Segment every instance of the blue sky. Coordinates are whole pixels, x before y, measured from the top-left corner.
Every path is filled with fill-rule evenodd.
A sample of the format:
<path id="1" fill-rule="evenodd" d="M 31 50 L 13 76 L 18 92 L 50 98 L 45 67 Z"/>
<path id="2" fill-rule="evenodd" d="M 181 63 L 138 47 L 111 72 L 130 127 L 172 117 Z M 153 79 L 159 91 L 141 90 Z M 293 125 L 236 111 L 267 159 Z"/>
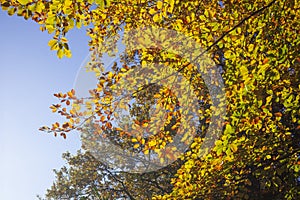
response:
<path id="1" fill-rule="evenodd" d="M 0 191 L 0 198 L 7 200 L 33 200 L 37 194 L 43 195 L 46 189 L 50 187 L 54 179 L 54 174 L 52 169 L 61 167 L 64 163 L 60 155 L 67 150 L 74 153 L 80 148 L 81 143 L 78 134 L 74 133 L 69 134 L 66 141 L 60 137 L 56 138 L 52 135 L 38 131 L 38 128 L 43 125 L 50 125 L 54 122 L 63 120 L 57 115 L 52 113 L 49 107 L 52 103 L 57 103 L 53 93 L 60 92 L 65 92 L 72 89 L 77 72 L 82 62 L 88 54 L 88 38 L 83 30 L 73 30 L 68 36 L 70 43 L 70 47 L 73 51 L 73 56 L 70 60 L 66 58 L 59 60 L 54 52 L 46 45 L 51 37 L 47 32 L 41 32 L 38 25 L 31 21 L 27 21 L 20 17 L 14 16 L 8 16 L 4 11 L 0 11 L 0 92 Z"/>

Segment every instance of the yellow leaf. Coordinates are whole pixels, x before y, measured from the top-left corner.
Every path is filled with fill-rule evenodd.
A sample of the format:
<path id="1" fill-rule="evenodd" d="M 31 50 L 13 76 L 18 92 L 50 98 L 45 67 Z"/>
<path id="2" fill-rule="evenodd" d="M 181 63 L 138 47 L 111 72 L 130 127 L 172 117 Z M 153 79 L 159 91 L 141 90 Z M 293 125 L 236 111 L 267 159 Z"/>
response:
<path id="1" fill-rule="evenodd" d="M 172 126 L 171 129 L 171 130 L 175 130 L 177 128 L 177 124 L 176 124 Z"/>
<path id="2" fill-rule="evenodd" d="M 160 159 L 160 163 L 164 163 L 165 161 L 165 160 L 162 156 Z"/>
<path id="3" fill-rule="evenodd" d="M 240 68 L 240 72 L 243 77 L 248 75 L 248 70 L 246 66 L 241 66 Z"/>
<path id="4" fill-rule="evenodd" d="M 136 144 L 132 147 L 136 149 L 137 148 L 141 145 L 138 144 Z"/>
<path id="5" fill-rule="evenodd" d="M 53 47 L 56 43 L 57 45 L 57 40 L 53 39 L 48 42 L 48 46 Z"/>
<path id="6" fill-rule="evenodd" d="M 200 17 L 199 17 L 202 21 L 206 20 L 205 16 L 204 15 L 200 15 Z"/>
<path id="7" fill-rule="evenodd" d="M 151 8 L 149 11 L 150 14 L 152 15 L 156 13 L 155 9 Z"/>
<path id="8" fill-rule="evenodd" d="M 104 13 L 101 15 L 102 19 L 106 19 L 107 15 Z"/>
<path id="9" fill-rule="evenodd" d="M 226 51 L 224 54 L 225 58 L 230 58 L 231 54 L 231 51 Z"/>
<path id="10" fill-rule="evenodd" d="M 191 150 L 192 149 L 198 145 L 197 142 L 193 142 L 191 146 Z"/>
<path id="11" fill-rule="evenodd" d="M 157 15 L 156 13 L 153 17 L 153 21 L 155 22 L 159 22 L 161 19 L 161 17 L 159 13 Z"/>
<path id="12" fill-rule="evenodd" d="M 81 22 L 76 20 L 76 26 L 79 30 L 81 28 L 82 24 Z"/>
<path id="13" fill-rule="evenodd" d="M 148 149 L 144 151 L 144 154 L 147 155 L 149 154 L 149 150 Z"/>
<path id="14" fill-rule="evenodd" d="M 138 140 L 136 138 L 132 138 L 131 142 L 132 141 L 133 142 L 137 142 Z"/>
<path id="15" fill-rule="evenodd" d="M 114 75 L 114 73 L 113 72 L 109 72 L 107 78 L 108 76 L 108 80 L 111 80 Z"/>
<path id="16" fill-rule="evenodd" d="M 142 127 L 148 127 L 149 124 L 148 123 L 144 123 L 143 122 Z"/>
<path id="17" fill-rule="evenodd" d="M 77 114 L 76 113 L 76 111 L 72 109 L 71 111 L 70 109 L 70 114 L 73 115 Z"/>
<path id="18" fill-rule="evenodd" d="M 208 18 L 209 17 L 209 13 L 207 9 L 204 11 L 205 18 L 206 16 Z"/>
<path id="19" fill-rule="evenodd" d="M 30 2 L 29 1 L 29 0 L 18 0 L 18 1 L 21 5 L 25 5 Z"/>
<path id="20" fill-rule="evenodd" d="M 156 145 L 156 141 L 155 140 L 152 140 L 149 142 L 149 146 L 152 147 Z"/>
<path id="21" fill-rule="evenodd" d="M 57 122 L 53 124 L 52 125 L 53 128 L 58 128 L 59 127 L 59 123 Z"/>
<path id="22" fill-rule="evenodd" d="M 266 104 L 267 104 L 272 100 L 272 96 L 268 96 L 266 99 Z"/>
<path id="23" fill-rule="evenodd" d="M 147 63 L 144 59 L 142 62 L 142 65 L 143 67 L 147 65 Z"/>
<path id="24" fill-rule="evenodd" d="M 61 38 L 61 42 L 66 43 L 68 42 L 67 38 L 63 37 Z"/>
<path id="25" fill-rule="evenodd" d="M 250 44 L 248 47 L 249 52 L 252 52 L 254 48 L 254 44 Z"/>
<path id="26" fill-rule="evenodd" d="M 157 8 L 160 9 L 162 8 L 163 4 L 161 1 L 158 1 L 157 4 Z"/>
<path id="27" fill-rule="evenodd" d="M 156 99 L 161 97 L 161 94 L 157 93 L 152 97 L 156 98 Z"/>
<path id="28" fill-rule="evenodd" d="M 53 46 L 52 45 L 50 49 L 53 50 L 58 50 L 59 48 L 58 42 L 57 44 L 56 42 Z"/>
<path id="29" fill-rule="evenodd" d="M 61 59 L 64 55 L 64 50 L 63 49 L 59 49 L 57 52 L 58 59 L 59 57 Z"/>
<path id="30" fill-rule="evenodd" d="M 69 7 L 70 6 L 72 5 L 72 0 L 65 0 L 64 4 L 65 2 L 65 6 Z"/>
<path id="31" fill-rule="evenodd" d="M 72 56 L 71 50 L 65 50 L 65 53 L 66 57 L 71 58 Z"/>
<path id="32" fill-rule="evenodd" d="M 238 149 L 237 145 L 232 143 L 231 145 L 230 143 L 230 148 L 232 152 L 236 152 Z"/>

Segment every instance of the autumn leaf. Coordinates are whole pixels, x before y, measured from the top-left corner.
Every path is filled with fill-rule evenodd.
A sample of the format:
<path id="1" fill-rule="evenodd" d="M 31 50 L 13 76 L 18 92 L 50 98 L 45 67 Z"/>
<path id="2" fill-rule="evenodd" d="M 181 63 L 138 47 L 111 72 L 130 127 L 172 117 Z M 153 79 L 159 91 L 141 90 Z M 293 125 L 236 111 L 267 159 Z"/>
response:
<path id="1" fill-rule="evenodd" d="M 115 180 L 98 161 L 82 162 L 83 158 L 71 164 L 79 167 L 74 170 L 88 181 L 82 182 L 72 172 L 59 174 L 57 190 L 49 189 L 49 198 L 58 199 L 67 195 L 76 197 L 98 199 L 97 195 L 107 199 L 200 199 L 263 199 L 299 199 L 299 173 L 300 169 L 298 165 L 300 115 L 299 50 L 299 7 L 296 1 L 288 1 L 243 0 L 238 2 L 224 1 L 180 1 L 170 0 L 148 1 L 84 1 L 80 0 L 52 1 L 31 1 L 27 0 L 11 1 L 1 0 L 1 8 L 10 15 L 15 15 L 38 23 L 41 31 L 47 32 L 53 36 L 48 43 L 50 50 L 56 51 L 57 58 L 72 57 L 71 45 L 69 49 L 68 33 L 75 28 L 86 29 L 93 62 L 87 69 L 93 72 L 99 81 L 86 99 L 76 98 L 74 90 L 68 92 L 55 94 L 60 104 L 51 105 L 50 110 L 62 116 L 65 121 L 61 124 L 53 123 L 51 128 L 40 129 L 66 138 L 65 132 L 73 130 L 84 131 L 84 127 L 93 122 L 97 122 L 96 133 L 113 140 L 118 145 L 152 158 L 154 152 L 158 157 L 160 162 L 176 157 L 163 149 L 167 145 L 173 146 L 175 136 L 181 137 L 178 141 L 187 141 L 191 129 L 198 133 L 181 157 L 176 168 L 167 167 L 165 172 L 173 171 L 167 175 L 161 176 L 160 171 L 140 176 L 127 174 L 120 179 Z M 134 41 L 151 48 L 137 48 L 137 44 L 126 44 L 126 48 L 136 50 L 122 54 L 122 58 L 109 70 L 105 71 L 100 58 L 103 54 L 111 55 L 115 53 L 118 40 L 123 34 L 119 30 L 136 30 L 145 26 L 155 30 L 163 30 L 149 33 L 145 30 L 140 38 Z M 158 87 L 147 90 L 143 85 L 148 84 L 148 78 L 140 78 L 139 70 L 148 75 L 154 74 L 158 63 L 163 65 L 163 69 L 174 70 L 172 85 L 166 80 L 157 78 L 154 82 L 167 88 L 180 89 L 184 92 L 175 98 L 169 98 L 169 92 Z M 198 102 L 187 107 L 198 111 L 190 118 L 182 117 L 185 111 L 182 106 L 192 98 L 185 93 L 189 90 L 194 92 Z M 162 33 L 166 30 L 174 30 L 194 40 L 194 44 Z M 214 98 L 214 92 L 218 91 L 214 76 L 225 84 L 221 91 L 226 92 L 226 98 L 223 103 L 220 96 Z M 133 99 L 119 98 L 122 92 L 114 96 L 117 87 L 121 91 L 127 88 L 136 91 L 134 95 L 128 94 Z M 226 107 L 226 123 L 218 122 L 219 113 L 216 104 Z M 175 53 L 182 51 L 186 53 L 195 50 L 198 59 L 192 61 Z M 117 121 L 125 112 L 131 114 L 124 125 L 118 127 Z M 175 88 L 179 75 L 183 77 L 184 86 Z M 206 66 L 203 52 L 214 60 Z M 91 188 L 90 185 L 97 187 L 86 195 L 81 188 Z M 187 125 L 192 118 L 197 118 L 198 125 L 193 126 Z M 214 138 L 215 130 L 222 130 L 222 136 Z M 70 194 L 66 194 L 65 188 L 76 188 Z M 169 77 L 165 71 L 159 70 L 161 77 Z M 140 180 L 145 176 L 149 176 L 150 183 Z M 206 142 L 213 144 L 211 148 L 204 149 Z M 162 124 L 156 124 L 156 118 L 164 119 Z M 155 133 L 142 135 L 147 130 Z M 175 102 L 182 97 L 185 102 Z M 101 170 L 91 170 L 101 165 Z M 195 44 L 200 45 L 201 49 L 195 49 Z M 152 48 L 155 43 L 159 44 L 157 48 Z M 217 71 L 211 67 L 217 65 Z M 116 180 L 122 180 L 123 186 Z"/>

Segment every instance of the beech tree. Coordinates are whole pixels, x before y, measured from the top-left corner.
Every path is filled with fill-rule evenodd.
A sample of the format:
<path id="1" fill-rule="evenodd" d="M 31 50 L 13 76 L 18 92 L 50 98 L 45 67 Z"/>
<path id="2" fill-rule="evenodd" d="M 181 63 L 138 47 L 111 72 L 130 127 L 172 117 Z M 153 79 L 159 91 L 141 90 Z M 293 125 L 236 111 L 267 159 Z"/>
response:
<path id="1" fill-rule="evenodd" d="M 53 35 L 53 39 L 48 42 L 50 49 L 56 51 L 59 58 L 72 56 L 68 44 L 67 33 L 74 28 L 85 28 L 90 38 L 91 61 L 87 65 L 87 69 L 94 72 L 99 81 L 88 98 L 83 99 L 78 97 L 73 89 L 66 93 L 56 93 L 59 103 L 51 105 L 52 111 L 61 114 L 67 120 L 62 124 L 55 122 L 49 127 L 43 126 L 41 130 L 65 137 L 72 131 L 77 130 L 83 132 L 92 127 L 94 133 L 87 136 L 95 147 L 98 138 L 109 138 L 115 145 L 123 148 L 136 155 L 157 155 L 160 162 L 169 164 L 159 170 L 140 175 L 128 172 L 115 173 L 109 166 L 94 158 L 87 152 L 72 156 L 65 156 L 70 166 L 57 172 L 57 180 L 47 194 L 49 198 L 83 198 L 165 199 L 300 199 L 300 55 L 300 6 L 297 0 L 223 0 L 197 1 L 161 0 L 157 1 L 135 0 L 87 0 L 24 0 L 14 1 L 0 0 L 1 8 L 10 15 L 14 14 L 38 22 L 41 30 Z M 120 60 L 107 72 L 100 57 L 105 53 L 112 55 L 116 54 L 117 42 L 122 35 L 122 31 L 132 31 L 132 37 L 140 43 L 127 43 L 125 51 Z M 207 138 L 210 122 L 220 114 L 220 118 L 214 130 L 222 132 L 211 149 L 201 147 L 212 135 Z M 130 113 L 133 127 L 119 126 L 115 122 L 122 109 Z M 176 135 L 180 135 L 182 143 L 187 145 L 179 156 L 169 151 L 168 146 L 174 143 Z M 163 84 L 164 79 L 152 78 L 149 83 L 141 74 L 162 74 L 169 81 L 167 85 Z M 188 88 L 180 96 L 172 90 L 173 83 L 176 87 Z M 124 98 L 116 100 L 125 85 L 130 85 Z M 156 118 L 151 118 L 149 111 L 154 105 L 161 109 L 155 109 Z M 167 29 L 179 33 L 177 40 L 171 37 L 174 32 L 165 33 Z M 183 56 L 175 53 L 187 51 L 193 60 Z M 216 88 L 222 95 L 215 98 L 211 88 Z M 154 119 L 164 119 L 164 123 L 158 128 Z M 205 74 L 199 73 L 199 63 L 201 71 L 217 79 L 205 79 Z M 189 91 L 196 97 L 197 102 L 190 101 Z M 194 127 L 186 125 L 197 116 Z M 213 62 L 203 61 L 204 52 Z M 146 129 L 155 134 L 147 136 L 143 134 Z M 125 96 L 135 99 L 130 105 Z M 227 114 L 222 118 L 222 104 Z M 139 186 L 150 187 L 149 191 L 142 190 Z M 142 43 L 148 48 L 136 47 Z M 180 100 L 188 102 L 185 108 Z M 186 112 L 186 108 L 190 108 L 191 116 Z M 179 82 L 179 76 L 183 77 L 183 82 Z M 163 66 L 157 71 L 157 64 Z M 150 46 L 156 40 L 156 46 Z M 164 47 L 173 44 L 169 49 Z M 224 82 L 224 89 L 220 87 Z M 190 39 L 196 42 L 191 44 Z"/>
<path id="2" fill-rule="evenodd" d="M 126 199 L 151 199 L 152 196 L 156 194 L 163 194 L 171 192 L 172 188 L 172 184 L 170 182 L 172 175 L 175 175 L 176 171 L 180 165 L 178 162 L 158 171 L 140 174 L 134 173 L 127 173 L 113 170 L 103 163 L 96 159 L 88 152 L 83 153 L 79 151 L 76 156 L 71 156 L 70 153 L 66 153 L 62 156 L 68 163 L 68 167 L 64 167 L 59 170 L 55 170 L 57 179 L 50 189 L 47 190 L 46 197 L 48 199 L 119 199 L 117 198 Z"/>

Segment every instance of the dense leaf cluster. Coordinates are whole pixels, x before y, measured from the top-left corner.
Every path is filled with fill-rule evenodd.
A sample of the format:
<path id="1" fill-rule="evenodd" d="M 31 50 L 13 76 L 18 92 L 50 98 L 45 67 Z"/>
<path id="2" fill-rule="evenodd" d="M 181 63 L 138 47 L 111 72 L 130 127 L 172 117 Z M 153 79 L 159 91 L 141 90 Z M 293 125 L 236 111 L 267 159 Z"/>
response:
<path id="1" fill-rule="evenodd" d="M 15 13 L 27 19 L 31 18 L 41 25 L 41 30 L 53 34 L 53 39 L 49 41 L 50 48 L 57 51 L 58 57 L 71 56 L 67 38 L 68 31 L 74 28 L 88 27 L 86 32 L 91 38 L 89 44 L 93 53 L 89 67 L 99 79 L 99 84 L 91 92 L 88 100 L 77 99 L 74 91 L 56 94 L 61 103 L 50 106 L 53 112 L 57 112 L 67 118 L 64 124 L 55 123 L 50 127 L 44 127 L 40 129 L 67 137 L 66 133 L 76 129 L 83 131 L 83 125 L 92 121 L 98 124 L 94 128 L 99 135 L 109 133 L 115 138 L 122 137 L 117 143 L 124 143 L 147 154 L 164 147 L 172 141 L 173 131 L 179 130 L 179 124 L 186 120 L 176 108 L 177 100 L 166 88 L 161 87 L 150 94 L 143 88 L 137 88 L 145 94 L 135 96 L 138 102 L 131 108 L 122 101 L 117 105 L 124 109 L 129 109 L 136 120 L 135 129 L 140 130 L 148 126 L 149 116 L 146 110 L 155 104 L 170 111 L 166 121 L 165 129 L 157 130 L 149 125 L 159 133 L 146 139 L 141 136 L 135 138 L 127 134 L 126 128 L 114 127 L 113 118 L 118 117 L 113 108 L 113 88 L 131 68 L 137 67 L 143 69 L 145 64 L 160 63 L 191 80 L 188 84 L 192 85 L 200 104 L 211 105 L 210 96 L 205 90 L 205 85 L 199 74 L 195 74 L 195 67 L 189 61 L 160 49 L 141 49 L 136 52 L 127 52 L 121 60 L 122 64 L 105 73 L 99 59 L 103 53 L 114 54 L 120 30 L 136 29 L 143 26 L 160 27 L 177 31 L 195 40 L 205 51 L 219 68 L 225 83 L 226 107 L 226 121 L 218 127 L 224 131 L 211 151 L 203 157 L 199 157 L 206 129 L 212 114 L 218 112 L 213 106 L 197 111 L 201 114 L 199 127 L 184 127 L 183 132 L 187 133 L 192 129 L 197 129 L 198 133 L 190 146 L 176 162 L 158 171 L 146 174 L 117 173 L 87 153 L 80 153 L 74 156 L 64 155 L 70 165 L 56 172 L 57 180 L 47 194 L 47 198 L 62 199 L 119 199 L 264 199 L 300 199 L 300 71 L 300 3 L 296 0 L 222 0 L 184 1 L 174 0 L 122 0 L 118 1 L 78 0 L 24 0 L 14 1 L 0 0 L 1 8 L 11 15 Z M 153 35 L 145 34 L 145 42 L 151 42 Z M 193 44 L 183 44 L 192 50 Z M 139 80 L 129 79 L 133 83 Z M 140 59 L 135 60 L 136 53 Z M 79 107 L 85 105 L 84 111 Z"/>

